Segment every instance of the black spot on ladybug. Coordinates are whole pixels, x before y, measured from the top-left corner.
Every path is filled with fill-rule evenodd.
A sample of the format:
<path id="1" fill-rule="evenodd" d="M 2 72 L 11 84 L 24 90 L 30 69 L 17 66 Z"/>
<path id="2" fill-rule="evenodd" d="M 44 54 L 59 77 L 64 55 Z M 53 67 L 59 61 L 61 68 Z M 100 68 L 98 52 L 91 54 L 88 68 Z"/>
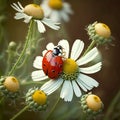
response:
<path id="1" fill-rule="evenodd" d="M 48 70 L 44 73 L 47 75 L 48 75 Z"/>
<path id="2" fill-rule="evenodd" d="M 59 67 L 62 68 L 62 64 L 59 64 Z"/>
<path id="3" fill-rule="evenodd" d="M 44 63 L 43 66 L 46 66 Z"/>
<path id="4" fill-rule="evenodd" d="M 55 62 L 55 66 L 56 65 L 59 63 Z"/>
<path id="5" fill-rule="evenodd" d="M 55 73 L 55 70 L 52 70 L 53 73 Z"/>

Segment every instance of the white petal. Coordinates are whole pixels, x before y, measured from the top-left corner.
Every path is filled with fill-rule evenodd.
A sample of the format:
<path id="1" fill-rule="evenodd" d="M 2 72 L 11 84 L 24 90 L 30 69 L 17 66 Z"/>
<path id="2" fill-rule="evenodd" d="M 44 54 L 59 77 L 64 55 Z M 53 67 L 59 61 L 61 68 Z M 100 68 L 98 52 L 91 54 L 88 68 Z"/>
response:
<path id="1" fill-rule="evenodd" d="M 61 45 L 65 51 L 65 57 L 68 58 L 69 54 L 69 45 L 68 41 L 63 39 L 64 40 L 60 40 L 58 44 L 59 45 Z"/>
<path id="2" fill-rule="evenodd" d="M 35 20 L 37 23 L 39 32 L 42 33 L 44 33 L 46 30 L 43 24 L 40 20 Z"/>
<path id="3" fill-rule="evenodd" d="M 44 11 L 45 17 L 49 17 L 51 13 L 52 9 L 48 6 L 48 1 L 44 0 L 43 1 L 41 4 L 41 6 Z"/>
<path id="4" fill-rule="evenodd" d="M 57 25 L 60 23 L 54 23 L 51 19 L 43 18 L 43 20 L 41 20 L 42 22 L 51 28 L 55 30 L 57 30 L 61 28 Z"/>
<path id="5" fill-rule="evenodd" d="M 22 11 L 24 9 L 21 3 L 19 2 L 17 2 L 20 9 L 21 7 Z"/>
<path id="6" fill-rule="evenodd" d="M 41 90 L 42 90 L 49 95 L 55 91 L 60 87 L 63 82 L 63 79 L 59 79 L 57 80 L 51 80 L 44 84 L 41 88 Z"/>
<path id="7" fill-rule="evenodd" d="M 73 14 L 73 12 L 69 3 L 65 2 L 64 1 L 63 7 L 64 11 L 69 14 Z"/>
<path id="8" fill-rule="evenodd" d="M 60 22 L 61 21 L 61 17 L 59 13 L 59 11 L 52 11 L 50 15 L 50 19 L 54 21 L 55 22 Z"/>
<path id="9" fill-rule="evenodd" d="M 29 23 L 32 18 L 32 16 L 27 16 L 29 15 L 24 14 L 24 21 L 25 23 Z"/>
<path id="10" fill-rule="evenodd" d="M 62 89 L 60 95 L 61 98 L 65 100 L 63 101 L 68 101 L 68 102 L 72 100 L 73 96 L 73 90 L 72 86 L 71 81 L 67 80 L 65 81 L 64 81 Z"/>
<path id="11" fill-rule="evenodd" d="M 46 47 L 47 50 L 53 50 L 54 48 L 54 44 L 52 43 L 48 43 Z"/>
<path id="12" fill-rule="evenodd" d="M 81 68 L 82 67 L 79 68 L 80 72 L 84 73 L 89 74 L 95 73 L 101 70 L 102 63 L 100 62 L 96 64 L 89 67 Z"/>
<path id="13" fill-rule="evenodd" d="M 21 10 L 21 9 L 18 4 L 14 3 L 12 4 L 17 8 L 15 9 Z"/>
<path id="14" fill-rule="evenodd" d="M 90 90 L 94 87 L 92 86 L 87 84 L 80 79 L 80 77 L 77 78 L 79 79 L 78 82 L 79 80 L 82 85 L 83 86 L 88 90 Z"/>
<path id="15" fill-rule="evenodd" d="M 24 18 L 24 14 L 19 12 L 16 13 L 14 18 L 18 20 L 19 19 L 20 19 Z"/>
<path id="16" fill-rule="evenodd" d="M 60 18 L 66 22 L 70 21 L 69 20 L 69 16 L 66 12 L 62 10 L 63 11 L 60 11 L 59 15 L 62 17 Z"/>
<path id="17" fill-rule="evenodd" d="M 37 56 L 34 61 L 33 64 L 34 67 L 38 69 L 42 69 L 42 63 L 43 57 L 41 56 Z"/>
<path id="18" fill-rule="evenodd" d="M 11 7 L 16 10 L 16 11 L 21 12 L 21 10 L 17 8 L 16 7 L 16 6 L 11 4 Z"/>
<path id="19" fill-rule="evenodd" d="M 72 81 L 72 85 L 74 90 L 75 95 L 78 97 L 80 97 L 82 95 L 81 91 L 79 87 L 75 81 Z"/>
<path id="20" fill-rule="evenodd" d="M 82 81 L 87 85 L 93 87 L 97 87 L 99 84 L 96 80 L 88 76 L 81 73 L 79 76 L 79 77 L 81 80 Z"/>
<path id="21" fill-rule="evenodd" d="M 91 61 L 98 55 L 98 51 L 96 47 L 93 48 L 93 49 L 89 51 L 86 55 L 82 57 L 78 60 L 77 61 L 77 62 L 79 66 L 82 65 L 83 65 Z"/>
<path id="22" fill-rule="evenodd" d="M 70 58 L 74 59 L 75 60 L 78 58 L 83 50 L 84 46 L 84 42 L 78 39 L 73 43 L 73 44 L 71 52 L 71 54 Z"/>
<path id="23" fill-rule="evenodd" d="M 13 3 L 13 5 L 11 5 L 12 8 L 19 12 L 23 12 L 23 8 L 22 10 L 16 3 Z"/>
<path id="24" fill-rule="evenodd" d="M 87 91 L 86 87 L 82 84 L 81 80 L 79 78 L 76 80 L 79 85 L 82 89 L 83 91 L 87 92 Z"/>
<path id="25" fill-rule="evenodd" d="M 36 70 L 38 71 L 33 71 L 31 75 L 31 76 L 34 82 L 35 81 L 40 81 L 44 80 L 48 78 L 49 77 L 45 75 L 43 71 L 44 70 Z"/>
<path id="26" fill-rule="evenodd" d="M 42 53 L 43 56 L 46 54 L 47 50 L 44 50 Z"/>
<path id="27" fill-rule="evenodd" d="M 50 80 L 43 85 L 42 84 L 41 90 L 43 90 L 47 89 L 52 86 L 52 85 L 56 83 L 56 80 L 51 80 L 53 79 Z"/>

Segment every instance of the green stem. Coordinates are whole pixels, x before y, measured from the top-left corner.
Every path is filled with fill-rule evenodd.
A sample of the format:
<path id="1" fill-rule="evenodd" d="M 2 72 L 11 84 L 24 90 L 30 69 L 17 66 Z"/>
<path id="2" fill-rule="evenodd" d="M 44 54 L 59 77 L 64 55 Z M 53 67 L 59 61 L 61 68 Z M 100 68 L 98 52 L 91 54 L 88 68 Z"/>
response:
<path id="1" fill-rule="evenodd" d="M 24 112 L 29 108 L 29 106 L 25 106 L 24 108 L 11 118 L 10 120 L 14 120 L 20 115 Z"/>
<path id="2" fill-rule="evenodd" d="M 45 83 L 43 82 L 38 82 L 34 81 L 36 82 L 32 81 L 28 82 L 29 81 L 21 83 L 22 86 L 33 85 L 33 84 L 42 85 Z"/>
<path id="3" fill-rule="evenodd" d="M 46 119 L 47 120 L 49 120 L 56 107 L 60 100 L 60 97 L 59 97 L 54 105 L 48 115 Z"/>
<path id="4" fill-rule="evenodd" d="M 27 55 L 26 55 L 22 63 L 18 66 L 17 65 L 17 69 L 23 68 L 22 67 L 26 62 L 27 61 L 29 56 Z"/>
<path id="5" fill-rule="evenodd" d="M 3 102 L 4 98 L 3 96 L 0 100 L 0 104 Z"/>
<path id="6" fill-rule="evenodd" d="M 96 43 L 96 41 L 94 40 L 92 40 L 91 44 L 90 44 L 84 53 L 83 56 L 91 50 Z"/>
<path id="7" fill-rule="evenodd" d="M 14 65 L 11 70 L 8 74 L 8 76 L 12 75 L 14 71 L 15 71 L 17 66 L 20 62 L 22 58 L 23 57 L 26 50 L 30 41 L 31 33 L 31 31 L 33 20 L 31 20 L 29 28 L 27 38 L 26 36 L 26 41 L 23 49 L 19 57 Z"/>
<path id="8" fill-rule="evenodd" d="M 110 120 L 110 116 L 114 110 L 114 106 L 115 107 L 117 102 L 119 102 L 120 98 L 120 91 L 119 91 L 116 96 L 113 100 L 109 107 L 107 112 L 104 118 L 104 120 Z"/>

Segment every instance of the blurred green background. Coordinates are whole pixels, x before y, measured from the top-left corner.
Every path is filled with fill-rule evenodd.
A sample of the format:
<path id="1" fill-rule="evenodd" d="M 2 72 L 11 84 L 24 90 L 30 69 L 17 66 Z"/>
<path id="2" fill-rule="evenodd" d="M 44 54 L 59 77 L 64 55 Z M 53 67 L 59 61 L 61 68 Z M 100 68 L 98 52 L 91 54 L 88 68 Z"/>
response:
<path id="1" fill-rule="evenodd" d="M 100 83 L 99 87 L 94 89 L 93 92 L 94 93 L 101 97 L 105 107 L 103 113 L 104 111 L 103 116 L 104 115 L 108 114 L 110 120 L 120 120 L 120 115 L 117 113 L 120 113 L 120 105 L 119 103 L 120 97 L 116 98 L 117 99 L 114 103 L 112 102 L 114 99 L 120 89 L 120 53 L 119 55 L 120 47 L 120 14 L 120 7 L 119 0 L 65 0 L 70 3 L 72 8 L 74 12 L 75 13 L 69 17 L 71 18 L 70 22 L 64 24 L 68 33 L 69 37 L 68 41 L 72 44 L 75 39 L 79 38 L 84 41 L 86 45 L 89 45 L 90 41 L 88 38 L 87 33 L 85 29 L 86 26 L 96 21 L 105 23 L 106 24 L 110 27 L 112 32 L 112 36 L 114 37 L 112 44 L 107 47 L 101 46 L 99 49 L 102 55 L 103 59 L 103 67 L 101 71 L 91 76 L 94 77 Z M 11 41 L 15 41 L 17 42 L 22 40 L 24 44 L 25 37 L 27 33 L 28 25 L 22 22 L 22 20 L 18 20 L 18 21 L 13 18 L 15 13 L 15 11 L 11 8 L 10 4 L 14 3 L 12 2 L 17 2 L 17 0 L 0 0 L 0 16 L 4 15 L 6 16 L 5 21 L 6 22 L 1 23 L 4 28 L 5 32 L 4 38 L 9 42 Z M 3 116 L 0 120 L 9 120 L 11 116 L 15 114 L 16 112 L 20 110 L 21 107 L 18 102 L 18 107 L 12 107 L 9 103 L 7 100 L 5 108 L 0 110 L 0 114 L 4 115 Z M 32 112 L 26 112 L 21 115 L 17 120 L 40 120 L 40 115 L 45 116 L 45 114 L 50 111 L 47 110 L 46 113 L 42 112 L 38 113 Z M 44 50 L 45 46 L 48 42 L 52 42 L 57 43 L 60 39 L 64 39 L 64 35 L 62 36 L 58 36 L 50 37 L 45 34 L 43 34 L 47 36 L 46 37 L 44 41 L 41 41 L 41 45 L 39 49 L 41 55 L 41 51 Z M 72 117 L 74 112 L 72 113 L 68 113 L 69 117 L 67 118 L 63 118 L 63 120 L 75 120 L 79 120 L 80 111 L 76 110 L 74 111 L 77 111 L 76 115 L 78 115 L 76 118 Z M 66 103 L 66 104 L 61 101 L 61 104 L 63 104 L 65 110 L 66 108 L 68 112 L 69 109 L 73 109 L 74 103 Z M 19 0 L 19 2 L 21 2 L 23 6 L 33 2 L 32 0 Z M 1 41 L 0 46 L 0 54 L 2 54 L 3 50 L 3 44 Z M 111 104 L 112 103 L 113 105 L 109 113 L 109 114 L 107 112 Z M 56 115 L 58 111 L 64 109 L 58 107 L 56 110 Z M 0 61 L 0 69 L 4 69 L 2 64 Z M 51 97 L 52 101 L 54 101 L 53 97 L 56 95 L 54 93 Z M 102 120 L 104 118 L 98 118 L 98 119 Z M 0 106 L 1 109 L 3 107 L 1 106 Z M 58 120 L 57 118 L 54 120 Z M 42 116 L 41 119 L 42 120 Z"/>

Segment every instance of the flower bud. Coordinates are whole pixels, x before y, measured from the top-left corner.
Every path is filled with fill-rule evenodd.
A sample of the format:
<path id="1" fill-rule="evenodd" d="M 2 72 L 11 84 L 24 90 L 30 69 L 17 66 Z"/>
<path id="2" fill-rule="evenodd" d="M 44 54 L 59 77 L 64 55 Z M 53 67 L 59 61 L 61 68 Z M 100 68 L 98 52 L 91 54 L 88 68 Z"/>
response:
<path id="1" fill-rule="evenodd" d="M 38 88 L 33 88 L 29 89 L 29 90 L 26 95 L 26 104 L 29 105 L 30 110 L 36 111 L 40 111 L 46 109 L 47 105 L 48 105 L 47 100 L 47 96 L 43 91 Z"/>
<path id="2" fill-rule="evenodd" d="M 43 19 L 44 15 L 43 9 L 38 5 L 36 4 L 28 4 L 30 5 L 26 5 L 24 9 L 24 13 L 30 16 L 34 16 L 32 17 L 38 19 Z"/>
<path id="3" fill-rule="evenodd" d="M 19 84 L 18 80 L 14 77 L 12 76 L 10 76 L 6 78 L 4 82 L 5 83 L 3 83 L 7 90 L 12 91 L 10 92 L 15 92 L 19 90 Z"/>
<path id="4" fill-rule="evenodd" d="M 46 94 L 42 91 L 40 90 L 36 90 L 32 96 L 33 99 L 36 103 L 40 105 L 44 105 L 46 102 L 47 98 Z"/>
<path id="5" fill-rule="evenodd" d="M 82 96 L 81 99 L 80 104 L 81 102 L 81 106 L 84 112 L 87 114 L 95 115 L 101 112 L 103 108 L 103 104 L 100 98 L 96 95 L 89 93 L 87 94 Z"/>
<path id="6" fill-rule="evenodd" d="M 12 40 L 9 44 L 8 49 L 15 50 L 17 46 L 17 44 L 13 41 Z"/>
<path id="7" fill-rule="evenodd" d="M 103 37 L 108 38 L 111 36 L 111 33 L 110 29 L 106 24 L 102 23 L 97 23 L 95 26 L 95 30 L 97 34 Z"/>
<path id="8" fill-rule="evenodd" d="M 0 82 L 0 89 L 2 93 L 5 97 L 11 98 L 15 99 L 14 98 L 18 97 L 19 93 L 19 90 L 20 86 L 18 80 L 13 76 L 9 76 L 7 77 L 1 77 Z"/>
<path id="9" fill-rule="evenodd" d="M 102 103 L 101 99 L 97 96 L 92 94 L 90 95 L 86 98 L 86 103 L 88 107 L 89 108 L 95 111 L 99 111 L 97 110 L 101 109 Z"/>
<path id="10" fill-rule="evenodd" d="M 89 25 L 86 30 L 87 30 L 89 37 L 89 39 L 94 40 L 97 44 L 101 44 L 110 43 L 112 41 L 111 30 L 110 29 L 106 24 L 102 23 L 94 22 L 94 23 Z"/>

